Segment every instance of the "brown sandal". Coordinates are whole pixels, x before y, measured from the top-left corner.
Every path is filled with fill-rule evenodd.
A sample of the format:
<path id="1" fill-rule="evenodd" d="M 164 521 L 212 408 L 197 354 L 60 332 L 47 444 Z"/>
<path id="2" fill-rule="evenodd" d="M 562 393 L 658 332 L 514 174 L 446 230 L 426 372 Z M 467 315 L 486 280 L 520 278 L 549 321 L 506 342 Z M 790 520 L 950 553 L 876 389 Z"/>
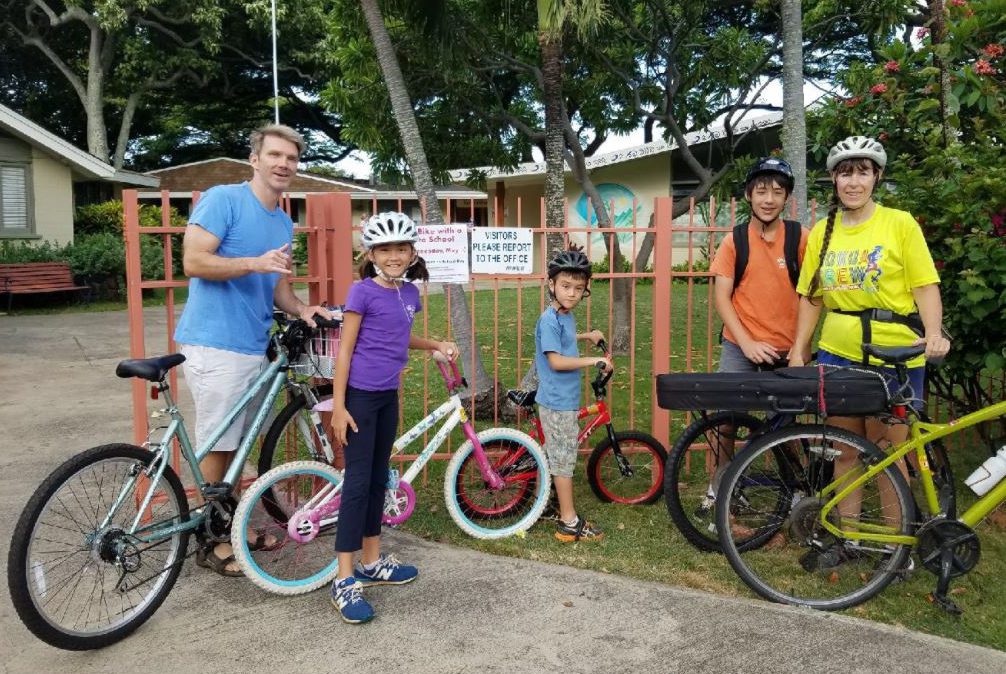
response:
<path id="1" fill-rule="evenodd" d="M 250 551 L 271 551 L 277 549 L 282 545 L 282 541 L 273 535 L 274 541 L 272 544 L 267 544 L 269 534 L 261 532 L 255 532 L 255 536 L 254 539 L 248 539 L 248 547 Z"/>
<path id="2" fill-rule="evenodd" d="M 227 566 L 236 561 L 233 554 L 223 558 L 217 555 L 215 548 L 208 549 L 201 549 L 197 551 L 195 560 L 197 565 L 201 567 L 210 569 L 221 576 L 230 577 L 240 577 L 244 576 L 243 572 L 239 569 L 228 569 Z"/>

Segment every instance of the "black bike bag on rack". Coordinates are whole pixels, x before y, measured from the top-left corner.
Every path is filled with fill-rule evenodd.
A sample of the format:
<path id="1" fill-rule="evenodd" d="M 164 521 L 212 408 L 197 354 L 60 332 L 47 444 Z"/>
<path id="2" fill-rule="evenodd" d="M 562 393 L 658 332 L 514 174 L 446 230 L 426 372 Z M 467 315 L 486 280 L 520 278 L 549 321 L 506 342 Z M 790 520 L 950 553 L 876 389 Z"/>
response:
<path id="1" fill-rule="evenodd" d="M 657 376 L 657 397 L 659 408 L 689 411 L 705 410 L 762 411 L 829 416 L 874 415 L 889 408 L 889 394 L 883 377 L 877 373 L 850 368 L 805 366 L 784 368 L 769 372 L 664 374 Z"/>

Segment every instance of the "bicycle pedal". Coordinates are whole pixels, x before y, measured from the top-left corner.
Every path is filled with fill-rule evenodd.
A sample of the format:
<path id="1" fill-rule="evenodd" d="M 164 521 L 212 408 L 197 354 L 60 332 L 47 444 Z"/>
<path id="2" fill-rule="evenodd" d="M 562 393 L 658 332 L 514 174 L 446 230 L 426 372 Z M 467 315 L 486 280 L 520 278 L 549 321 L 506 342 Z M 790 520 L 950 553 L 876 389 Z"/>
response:
<path id="1" fill-rule="evenodd" d="M 945 596 L 939 596 L 934 593 L 930 593 L 927 597 L 928 602 L 937 606 L 950 615 L 959 616 L 963 614 L 963 610 L 951 599 Z"/>

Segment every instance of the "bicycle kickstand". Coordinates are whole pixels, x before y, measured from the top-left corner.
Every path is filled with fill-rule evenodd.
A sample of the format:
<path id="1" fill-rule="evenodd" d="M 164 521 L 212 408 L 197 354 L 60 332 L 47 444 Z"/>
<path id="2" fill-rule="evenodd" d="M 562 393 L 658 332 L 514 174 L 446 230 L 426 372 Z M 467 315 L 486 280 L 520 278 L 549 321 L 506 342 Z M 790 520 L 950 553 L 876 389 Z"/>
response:
<path id="1" fill-rule="evenodd" d="M 952 548 L 944 548 L 940 554 L 940 571 L 937 582 L 937 586 L 934 592 L 928 595 L 928 600 L 949 614 L 957 616 L 961 615 L 963 611 L 953 600 L 948 597 L 948 593 L 954 561 L 954 554 Z"/>

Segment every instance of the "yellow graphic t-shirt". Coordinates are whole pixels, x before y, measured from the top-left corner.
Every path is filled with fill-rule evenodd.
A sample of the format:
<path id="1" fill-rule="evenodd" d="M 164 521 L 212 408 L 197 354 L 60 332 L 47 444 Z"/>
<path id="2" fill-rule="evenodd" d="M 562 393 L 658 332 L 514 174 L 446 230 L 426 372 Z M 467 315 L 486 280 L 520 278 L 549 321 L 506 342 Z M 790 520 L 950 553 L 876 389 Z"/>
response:
<path id="1" fill-rule="evenodd" d="M 820 283 L 814 296 L 822 296 L 825 308 L 852 311 L 875 308 L 886 309 L 904 315 L 915 313 L 917 309 L 912 292 L 914 288 L 939 282 L 939 277 L 920 227 L 909 212 L 878 206 L 866 222 L 849 227 L 843 226 L 841 210 L 836 216 L 833 232 L 820 273 Z M 839 314 L 829 311 L 826 316 L 819 342 L 819 348 L 857 362 L 862 360 L 862 325 L 859 317 Z M 813 275 L 818 268 L 827 218 L 816 224 L 809 237 L 797 290 L 801 295 L 807 295 Z M 874 321 L 871 325 L 873 343 L 880 346 L 907 346 L 918 340 L 917 335 L 905 325 Z M 920 357 L 907 363 L 911 367 L 924 366 L 924 358 Z M 880 361 L 871 358 L 871 364 L 882 365 Z"/>

